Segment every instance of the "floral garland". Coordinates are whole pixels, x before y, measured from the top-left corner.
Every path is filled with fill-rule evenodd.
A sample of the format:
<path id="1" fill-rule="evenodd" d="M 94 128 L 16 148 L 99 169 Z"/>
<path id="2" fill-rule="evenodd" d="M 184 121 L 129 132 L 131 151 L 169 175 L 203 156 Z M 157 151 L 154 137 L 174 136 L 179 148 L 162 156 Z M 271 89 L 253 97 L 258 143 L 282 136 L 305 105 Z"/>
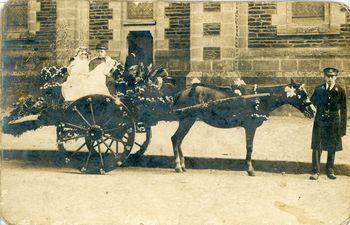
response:
<path id="1" fill-rule="evenodd" d="M 52 66 L 48 68 L 44 67 L 41 71 L 40 76 L 40 78 L 43 84 L 40 88 L 41 89 L 49 89 L 61 86 L 68 74 L 68 71 L 66 67 L 58 68 L 54 67 L 56 66 Z"/>

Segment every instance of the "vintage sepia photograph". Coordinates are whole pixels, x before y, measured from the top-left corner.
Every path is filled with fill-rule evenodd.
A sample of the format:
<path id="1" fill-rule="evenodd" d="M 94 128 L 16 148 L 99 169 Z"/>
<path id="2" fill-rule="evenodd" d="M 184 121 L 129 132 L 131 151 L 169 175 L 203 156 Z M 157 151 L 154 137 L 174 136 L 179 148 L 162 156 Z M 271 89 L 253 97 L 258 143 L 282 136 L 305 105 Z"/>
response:
<path id="1" fill-rule="evenodd" d="M 152 0 L 0 0 L 0 65 L 1 78 L 0 149 L 0 225 L 350 225 L 350 1 L 316 1 Z"/>

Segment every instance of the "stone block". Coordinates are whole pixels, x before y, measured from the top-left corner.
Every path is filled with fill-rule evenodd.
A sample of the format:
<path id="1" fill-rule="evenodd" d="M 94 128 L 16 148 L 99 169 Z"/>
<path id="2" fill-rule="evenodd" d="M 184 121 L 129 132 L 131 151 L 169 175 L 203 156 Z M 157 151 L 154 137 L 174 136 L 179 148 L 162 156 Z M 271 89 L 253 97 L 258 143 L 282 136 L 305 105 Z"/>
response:
<path id="1" fill-rule="evenodd" d="M 201 60 L 203 55 L 202 54 L 202 49 L 200 48 L 194 48 L 196 49 L 191 49 L 191 59 L 196 60 Z"/>
<path id="2" fill-rule="evenodd" d="M 228 58 L 234 58 L 235 54 L 235 49 L 233 48 L 224 48 L 223 46 L 222 51 L 222 57 L 223 59 Z"/>
<path id="3" fill-rule="evenodd" d="M 284 71 L 297 71 L 298 67 L 297 69 L 297 60 L 282 60 L 281 63 L 281 70 Z"/>
<path id="4" fill-rule="evenodd" d="M 334 67 L 338 69 L 338 70 L 342 70 L 343 69 L 342 66 L 342 61 L 338 59 L 323 59 L 325 60 L 321 60 L 321 69 L 325 68 L 326 67 Z"/>
<path id="5" fill-rule="evenodd" d="M 298 70 L 300 71 L 307 72 L 316 71 L 320 71 L 320 60 L 298 60 Z"/>
<path id="6" fill-rule="evenodd" d="M 252 69 L 252 61 L 248 60 L 240 60 L 238 63 L 238 67 L 239 71 L 251 71 Z"/>
<path id="7" fill-rule="evenodd" d="M 350 71 L 350 59 L 347 59 L 343 60 L 343 70 L 346 71 Z"/>
<path id="8" fill-rule="evenodd" d="M 223 2 L 221 3 L 222 7 L 221 11 L 225 12 L 226 11 L 231 11 L 235 10 L 235 4 L 237 4 L 237 2 Z"/>
<path id="9" fill-rule="evenodd" d="M 169 44 L 168 40 L 156 40 L 155 45 L 156 45 L 156 49 L 163 50 L 167 49 L 169 48 Z"/>
<path id="10" fill-rule="evenodd" d="M 210 63 L 201 61 L 192 61 L 191 64 L 191 71 L 210 71 L 211 67 Z"/>
<path id="11" fill-rule="evenodd" d="M 212 64 L 212 70 L 215 71 L 233 71 L 233 64 L 234 64 L 232 60 L 221 60 L 219 61 L 213 61 Z"/>
<path id="12" fill-rule="evenodd" d="M 220 60 L 221 58 L 221 51 L 220 47 L 204 47 L 203 50 L 203 60 Z"/>
<path id="13" fill-rule="evenodd" d="M 203 36 L 215 36 L 220 35 L 221 27 L 220 23 L 204 23 L 203 26 Z"/>
<path id="14" fill-rule="evenodd" d="M 206 12 L 220 12 L 221 10 L 221 3 L 219 2 L 204 2 L 203 5 L 203 11 Z"/>
<path id="15" fill-rule="evenodd" d="M 253 63 L 253 69 L 257 71 L 278 71 L 279 69 L 279 62 L 278 60 L 274 60 L 270 59 L 272 60 L 254 60 Z"/>

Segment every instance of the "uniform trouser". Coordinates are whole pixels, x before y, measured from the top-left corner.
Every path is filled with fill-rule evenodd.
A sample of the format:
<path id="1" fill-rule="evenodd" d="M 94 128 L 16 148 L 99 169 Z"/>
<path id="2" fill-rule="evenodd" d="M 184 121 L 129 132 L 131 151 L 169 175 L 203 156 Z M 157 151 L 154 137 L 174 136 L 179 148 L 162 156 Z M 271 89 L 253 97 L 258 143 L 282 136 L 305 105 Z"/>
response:
<path id="1" fill-rule="evenodd" d="M 312 172 L 315 173 L 320 173 L 320 160 L 322 152 L 322 150 L 313 150 L 312 153 Z M 328 151 L 326 167 L 327 172 L 333 172 L 335 156 L 335 152 Z"/>

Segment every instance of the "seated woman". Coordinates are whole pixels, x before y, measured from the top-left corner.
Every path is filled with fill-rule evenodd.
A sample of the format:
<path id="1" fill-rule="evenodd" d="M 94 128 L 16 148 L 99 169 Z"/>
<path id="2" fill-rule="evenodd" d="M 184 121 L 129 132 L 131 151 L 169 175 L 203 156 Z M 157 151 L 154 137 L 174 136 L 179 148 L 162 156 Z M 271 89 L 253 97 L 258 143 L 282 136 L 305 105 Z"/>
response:
<path id="1" fill-rule="evenodd" d="M 76 51 L 76 54 L 72 61 L 71 61 L 69 66 L 67 67 L 69 75 L 67 79 L 67 81 L 62 84 L 62 94 L 66 102 L 67 101 L 73 101 L 80 97 L 84 95 L 85 91 L 84 84 L 88 78 L 89 70 L 89 52 L 87 48 L 83 47 L 79 47 Z"/>

